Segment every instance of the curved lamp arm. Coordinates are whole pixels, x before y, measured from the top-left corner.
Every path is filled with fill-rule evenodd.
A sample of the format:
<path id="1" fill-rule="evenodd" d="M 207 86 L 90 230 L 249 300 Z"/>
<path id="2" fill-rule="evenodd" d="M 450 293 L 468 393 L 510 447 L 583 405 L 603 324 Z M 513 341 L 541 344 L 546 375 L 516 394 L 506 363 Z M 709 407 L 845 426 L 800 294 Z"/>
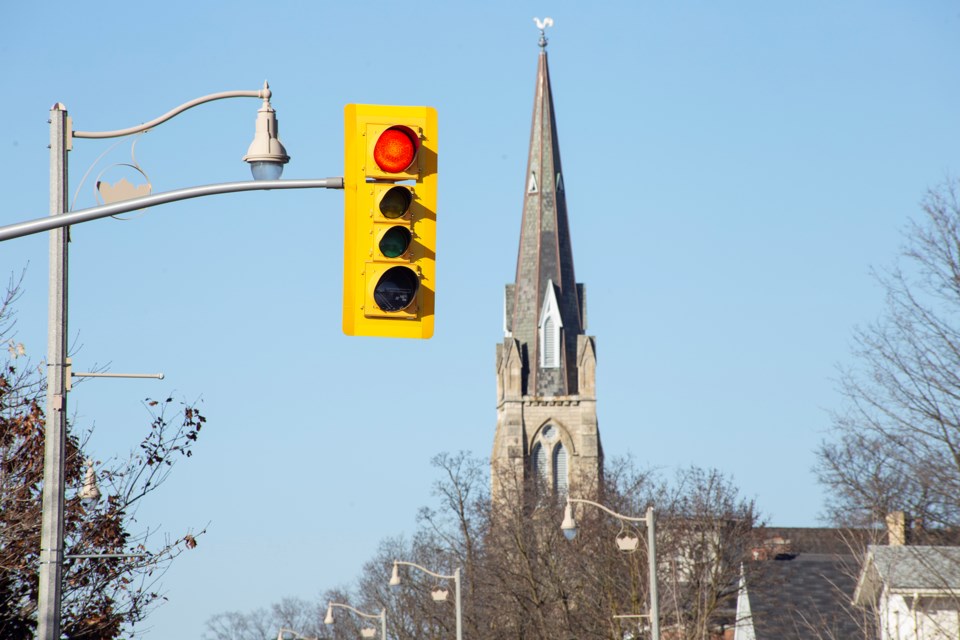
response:
<path id="1" fill-rule="evenodd" d="M 567 508 L 569 509 L 571 503 L 580 503 L 592 505 L 621 520 L 631 522 L 641 522 L 648 523 L 649 509 L 648 510 L 648 515 L 643 517 L 636 517 L 626 516 L 613 511 L 607 507 L 599 503 L 584 499 L 577 499 L 567 497 Z"/>
<path id="2" fill-rule="evenodd" d="M 399 578 L 397 570 L 397 565 L 404 565 L 413 567 L 427 574 L 440 579 L 459 579 L 459 569 L 452 575 L 444 575 L 436 573 L 420 565 L 410 562 L 395 560 L 393 575 L 390 582 L 391 585 L 399 584 Z"/>
<path id="3" fill-rule="evenodd" d="M 279 178 L 283 171 L 283 167 L 290 159 L 278 136 L 278 125 L 275 111 L 270 104 L 272 93 L 266 80 L 263 88 L 257 91 L 230 91 L 211 94 L 197 98 L 181 105 L 161 116 L 143 124 L 119 130 L 97 132 L 73 131 L 67 130 L 67 150 L 71 147 L 71 138 L 88 138 L 101 139 L 128 136 L 148 130 L 171 119 L 177 115 L 195 106 L 220 99 L 243 97 L 263 99 L 263 105 L 258 111 L 255 136 L 243 160 L 249 163 L 255 180 L 274 180 Z M 58 103 L 54 108 L 66 109 Z"/>
<path id="4" fill-rule="evenodd" d="M 266 81 L 262 89 L 255 91 L 228 91 L 211 94 L 197 98 L 181 105 L 161 116 L 144 124 L 119 130 L 99 132 L 73 131 L 72 136 L 77 138 L 102 139 L 127 136 L 150 129 L 171 119 L 184 111 L 201 104 L 221 99 L 243 97 L 258 98 L 269 100 L 272 94 Z"/>
<path id="5" fill-rule="evenodd" d="M 277 640 L 284 640 L 284 634 L 292 634 L 296 638 L 303 640 L 317 640 L 316 636 L 305 636 L 294 630 L 286 628 L 280 627 L 278 635 Z"/>

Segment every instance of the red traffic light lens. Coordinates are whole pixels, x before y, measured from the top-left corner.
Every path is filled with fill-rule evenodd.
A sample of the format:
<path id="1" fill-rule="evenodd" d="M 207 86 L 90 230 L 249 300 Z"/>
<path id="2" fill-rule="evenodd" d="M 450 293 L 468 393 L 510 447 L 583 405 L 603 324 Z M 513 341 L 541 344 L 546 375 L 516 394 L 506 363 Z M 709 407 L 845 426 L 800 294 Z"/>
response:
<path id="1" fill-rule="evenodd" d="M 396 126 L 384 131 L 377 140 L 374 147 L 374 160 L 381 170 L 388 173 L 402 173 L 414 162 L 418 146 L 418 141 L 413 132 L 406 127 Z"/>

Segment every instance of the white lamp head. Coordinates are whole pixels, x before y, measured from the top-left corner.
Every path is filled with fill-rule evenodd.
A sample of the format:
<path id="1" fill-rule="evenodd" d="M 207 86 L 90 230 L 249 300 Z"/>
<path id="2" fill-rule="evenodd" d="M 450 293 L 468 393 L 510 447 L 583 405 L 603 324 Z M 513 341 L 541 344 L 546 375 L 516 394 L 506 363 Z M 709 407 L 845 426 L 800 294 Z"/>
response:
<path id="1" fill-rule="evenodd" d="M 398 586 L 401 582 L 398 571 L 398 565 L 395 561 L 393 568 L 392 574 L 389 583 L 390 586 Z"/>
<path id="2" fill-rule="evenodd" d="M 365 627 L 360 629 L 360 633 L 361 637 L 366 639 L 376 637 L 376 629 L 372 627 Z"/>
<path id="3" fill-rule="evenodd" d="M 565 536 L 568 540 L 572 540 L 576 538 L 578 531 L 577 523 L 573 515 L 572 504 L 568 501 L 565 508 L 564 517 L 561 526 L 561 528 Z"/>
<path id="4" fill-rule="evenodd" d="M 83 505 L 88 508 L 92 507 L 99 501 L 101 494 L 97 484 L 95 472 L 92 461 L 87 461 L 87 465 L 85 477 L 83 485 L 78 494 Z"/>
<path id="5" fill-rule="evenodd" d="M 324 620 L 324 624 L 329 625 L 333 624 L 334 622 L 332 610 L 332 605 L 328 604 L 328 608 Z"/>
<path id="6" fill-rule="evenodd" d="M 278 136 L 278 124 L 274 110 L 270 103 L 271 92 L 265 81 L 263 91 L 264 101 L 257 115 L 255 136 L 243 160 L 250 163 L 252 173 L 255 180 L 277 180 L 282 175 L 283 167 L 290 159 Z"/>
<path id="7" fill-rule="evenodd" d="M 615 542 L 619 550 L 625 552 L 633 552 L 638 549 L 640 540 L 638 536 L 629 531 L 623 531 L 617 535 Z"/>

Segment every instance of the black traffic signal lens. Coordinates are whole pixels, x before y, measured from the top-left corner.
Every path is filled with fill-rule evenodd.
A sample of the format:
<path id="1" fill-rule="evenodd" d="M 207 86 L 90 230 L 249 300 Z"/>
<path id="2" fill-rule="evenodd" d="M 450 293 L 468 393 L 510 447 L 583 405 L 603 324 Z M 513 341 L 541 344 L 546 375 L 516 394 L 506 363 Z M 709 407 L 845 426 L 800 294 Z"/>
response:
<path id="1" fill-rule="evenodd" d="M 408 188 L 401 186 L 394 186 L 387 191 L 380 200 L 379 207 L 381 214 L 388 219 L 393 219 L 401 217 L 405 215 L 409 209 L 412 203 L 412 195 Z"/>
<path id="2" fill-rule="evenodd" d="M 373 293 L 374 301 L 383 311 L 390 312 L 402 311 L 413 303 L 419 286 L 418 278 L 412 269 L 402 266 L 397 266 L 389 269 L 382 275 L 376 285 Z"/>
<path id="3" fill-rule="evenodd" d="M 384 233 L 379 242 L 379 249 L 382 255 L 388 258 L 396 258 L 402 255 L 410 245 L 412 237 L 409 229 L 401 226 L 393 226 Z"/>

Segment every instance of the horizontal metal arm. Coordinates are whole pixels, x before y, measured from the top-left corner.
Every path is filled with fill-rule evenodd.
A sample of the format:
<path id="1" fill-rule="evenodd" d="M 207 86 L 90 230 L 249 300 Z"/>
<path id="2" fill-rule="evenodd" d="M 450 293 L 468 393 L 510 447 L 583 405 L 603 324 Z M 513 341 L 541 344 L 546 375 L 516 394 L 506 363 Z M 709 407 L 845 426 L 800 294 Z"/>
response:
<path id="1" fill-rule="evenodd" d="M 601 504 L 589 500 L 583 499 L 569 498 L 568 496 L 567 501 L 570 503 L 582 503 L 591 505 L 598 508 L 615 517 L 624 521 L 633 522 L 640 522 L 647 523 L 647 517 L 629 517 L 615 512 Z"/>
<path id="2" fill-rule="evenodd" d="M 105 553 L 101 554 L 67 554 L 63 556 L 66 559 L 88 559 L 95 558 L 93 559 L 106 558 L 133 558 L 148 557 L 152 554 L 143 553 L 137 554 L 113 553 Z"/>
<path id="3" fill-rule="evenodd" d="M 93 132 L 75 131 L 71 135 L 76 138 L 101 139 L 126 136 L 145 131 L 154 127 L 197 105 L 220 99 L 239 97 L 247 97 L 267 99 L 272 95 L 269 88 L 265 88 L 257 91 L 230 91 L 216 93 L 194 99 L 149 122 L 136 126 L 119 130 L 99 132 Z"/>
<path id="4" fill-rule="evenodd" d="M 228 193 L 261 190 L 320 188 L 343 189 L 343 177 L 319 179 L 248 181 L 199 186 L 159 193 L 100 206 L 62 214 L 48 216 L 33 220 L 0 227 L 0 241 L 12 239 L 84 222 L 168 203 L 200 197 Z"/>
<path id="5" fill-rule="evenodd" d="M 122 378 L 145 379 L 157 379 L 161 380 L 165 377 L 163 373 L 149 374 L 123 373 L 89 372 L 71 372 L 71 377 L 90 378 Z"/>

